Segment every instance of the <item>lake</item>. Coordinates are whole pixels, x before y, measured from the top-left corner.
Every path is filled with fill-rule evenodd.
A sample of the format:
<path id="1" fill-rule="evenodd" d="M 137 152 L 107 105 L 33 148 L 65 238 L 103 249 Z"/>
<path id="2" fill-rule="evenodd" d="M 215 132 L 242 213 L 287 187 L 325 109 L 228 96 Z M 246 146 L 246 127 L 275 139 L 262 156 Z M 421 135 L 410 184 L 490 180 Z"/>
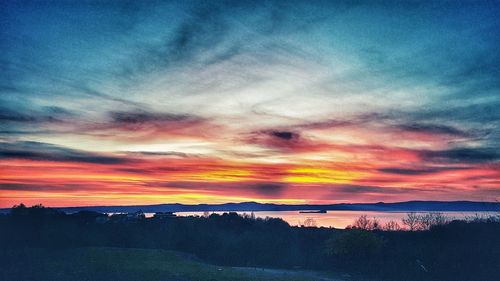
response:
<path id="1" fill-rule="evenodd" d="M 309 222 L 314 221 L 315 225 L 319 227 L 321 226 L 325 227 L 344 228 L 353 223 L 355 219 L 356 219 L 362 215 L 366 215 L 370 218 L 376 218 L 380 223 L 384 224 L 392 220 L 397 222 L 402 226 L 401 219 L 407 216 L 407 212 L 390 212 L 368 211 L 329 211 L 326 213 L 299 213 L 299 211 L 257 211 L 252 213 L 254 213 L 255 217 L 263 218 L 270 217 L 281 218 L 293 226 L 303 225 L 307 219 Z M 438 212 L 450 219 L 464 219 L 470 217 L 474 217 L 477 215 L 483 217 L 494 215 L 496 213 L 486 212 Z M 203 216 L 205 212 L 177 212 L 176 216 Z M 252 212 L 235 212 L 237 213 L 250 215 Z M 154 215 L 153 213 L 147 213 L 146 216 L 150 217 Z M 209 212 L 209 214 L 215 213 L 220 214 L 225 212 Z M 422 214 L 429 213 L 427 212 L 416 212 Z"/>

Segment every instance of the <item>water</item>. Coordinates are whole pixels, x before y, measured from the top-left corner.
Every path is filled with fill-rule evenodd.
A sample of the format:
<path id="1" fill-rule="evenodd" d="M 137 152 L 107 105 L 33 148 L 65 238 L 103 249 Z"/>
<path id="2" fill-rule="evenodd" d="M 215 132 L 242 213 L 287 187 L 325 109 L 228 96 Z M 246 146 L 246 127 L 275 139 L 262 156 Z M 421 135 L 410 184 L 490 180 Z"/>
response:
<path id="1" fill-rule="evenodd" d="M 407 212 L 389 212 L 367 211 L 329 211 L 326 213 L 299 213 L 299 211 L 258 211 L 254 213 L 255 217 L 263 218 L 270 217 L 281 218 L 293 226 L 303 225 L 306 220 L 314 222 L 316 226 L 340 228 L 344 228 L 349 225 L 352 225 L 355 220 L 362 215 L 366 215 L 370 218 L 376 218 L 382 225 L 392 220 L 402 225 L 401 221 L 407 214 Z M 438 212 L 450 219 L 464 219 L 477 216 L 484 217 L 495 214 L 486 212 Z M 205 212 L 177 212 L 176 216 L 203 216 Z M 250 216 L 251 212 L 235 212 L 241 215 L 245 214 Z M 146 213 L 146 217 L 150 217 L 154 215 L 153 213 Z M 211 213 L 221 214 L 225 212 L 208 212 Z M 425 214 L 428 212 L 420 212 L 417 214 Z"/>

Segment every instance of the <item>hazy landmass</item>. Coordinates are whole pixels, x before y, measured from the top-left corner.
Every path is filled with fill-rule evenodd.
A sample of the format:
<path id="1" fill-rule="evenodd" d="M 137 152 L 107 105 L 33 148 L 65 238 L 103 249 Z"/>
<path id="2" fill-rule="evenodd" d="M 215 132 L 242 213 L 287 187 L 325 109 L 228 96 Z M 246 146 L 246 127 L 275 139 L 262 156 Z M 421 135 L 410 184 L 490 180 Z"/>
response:
<path id="1" fill-rule="evenodd" d="M 200 204 L 196 205 L 176 204 L 143 205 L 133 206 L 99 206 L 77 207 L 68 207 L 59 209 L 66 212 L 75 212 L 83 210 L 112 213 L 113 212 L 134 212 L 138 211 L 147 212 L 192 212 L 215 211 L 286 211 L 313 210 L 346 210 L 369 211 L 385 211 L 389 212 L 396 211 L 462 211 L 466 212 L 474 211 L 481 212 L 486 211 L 490 212 L 500 211 L 500 203 L 494 202 L 450 201 L 452 202 L 440 201 L 406 201 L 408 202 L 385 203 L 381 202 L 377 203 L 355 203 L 316 205 L 307 204 L 301 205 L 271 204 L 251 202 L 216 204 Z M 3 209 L 4 212 L 9 209 Z"/>

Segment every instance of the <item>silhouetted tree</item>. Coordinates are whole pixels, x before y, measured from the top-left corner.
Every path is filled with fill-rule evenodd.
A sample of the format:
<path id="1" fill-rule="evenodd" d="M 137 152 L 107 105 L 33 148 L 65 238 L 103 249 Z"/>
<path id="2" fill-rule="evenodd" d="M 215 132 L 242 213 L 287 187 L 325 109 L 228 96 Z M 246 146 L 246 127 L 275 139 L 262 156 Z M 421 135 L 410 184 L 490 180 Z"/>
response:
<path id="1" fill-rule="evenodd" d="M 391 220 L 384 225 L 382 229 L 388 231 L 397 231 L 401 230 L 401 226 L 395 221 L 393 221 Z"/>
<path id="2" fill-rule="evenodd" d="M 351 227 L 352 228 L 367 230 L 374 230 L 382 228 L 379 222 L 376 218 L 371 219 L 366 216 L 368 215 L 362 215 L 356 219 Z"/>
<path id="3" fill-rule="evenodd" d="M 302 226 L 305 227 L 317 227 L 317 223 L 315 219 L 313 218 L 308 218 L 303 222 Z"/>
<path id="4" fill-rule="evenodd" d="M 420 216 L 417 213 L 411 212 L 406 214 L 408 215 L 404 218 L 402 220 L 403 225 L 407 226 L 410 231 L 414 231 L 422 229 L 421 228 Z"/>

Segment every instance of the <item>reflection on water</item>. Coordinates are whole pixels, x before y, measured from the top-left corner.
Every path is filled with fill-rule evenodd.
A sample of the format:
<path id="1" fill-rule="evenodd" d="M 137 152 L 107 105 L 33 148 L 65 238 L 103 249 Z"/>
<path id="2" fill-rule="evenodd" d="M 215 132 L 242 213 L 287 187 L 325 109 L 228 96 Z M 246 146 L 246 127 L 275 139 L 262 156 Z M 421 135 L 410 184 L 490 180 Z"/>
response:
<path id="1" fill-rule="evenodd" d="M 271 217 L 281 218 L 293 226 L 302 225 L 309 219 L 309 221 L 313 220 L 317 226 L 343 228 L 352 224 L 355 219 L 362 215 L 366 215 L 370 218 L 376 218 L 380 223 L 384 224 L 392 220 L 401 224 L 401 219 L 406 216 L 407 212 L 388 212 L 366 211 L 329 211 L 326 213 L 299 213 L 299 211 L 262 211 L 258 212 L 253 212 L 255 216 L 260 218 Z M 477 213 L 481 216 L 486 216 L 490 213 L 480 212 L 439 212 L 450 219 L 463 219 L 469 217 L 474 217 Z M 177 212 L 176 216 L 203 216 L 205 212 Z M 239 214 L 245 214 L 250 215 L 251 212 L 236 212 Z M 225 212 L 210 212 L 211 213 L 221 214 Z M 148 216 L 152 216 L 154 214 L 145 214 Z M 423 214 L 427 212 L 420 212 Z"/>

